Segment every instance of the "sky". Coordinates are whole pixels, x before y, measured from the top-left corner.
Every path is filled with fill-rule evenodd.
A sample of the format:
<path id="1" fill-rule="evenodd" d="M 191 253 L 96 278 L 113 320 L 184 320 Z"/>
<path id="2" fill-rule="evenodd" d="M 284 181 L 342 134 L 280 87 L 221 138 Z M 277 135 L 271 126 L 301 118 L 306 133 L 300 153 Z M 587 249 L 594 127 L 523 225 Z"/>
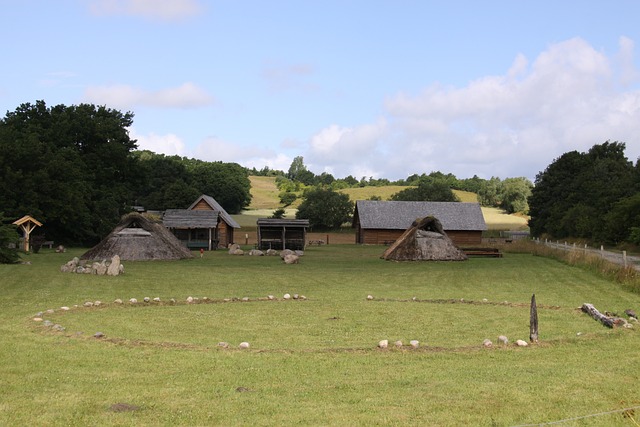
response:
<path id="1" fill-rule="evenodd" d="M 129 133 L 141 149 L 211 161 L 234 162 L 243 166 L 287 171 L 294 158 L 301 155 L 307 168 L 316 174 L 331 173 L 335 177 L 403 179 L 411 175 L 438 171 L 462 178 L 521 177 L 532 179 L 563 153 L 575 150 L 582 152 L 606 141 L 626 142 L 626 155 L 634 164 L 640 155 L 640 64 L 635 47 L 640 40 L 640 2 L 633 0 L 493 1 L 367 0 L 0 0 L 0 38 L 2 45 L 0 72 L 0 108 L 2 116 L 24 104 L 44 100 L 48 106 L 89 103 L 135 114 Z"/>

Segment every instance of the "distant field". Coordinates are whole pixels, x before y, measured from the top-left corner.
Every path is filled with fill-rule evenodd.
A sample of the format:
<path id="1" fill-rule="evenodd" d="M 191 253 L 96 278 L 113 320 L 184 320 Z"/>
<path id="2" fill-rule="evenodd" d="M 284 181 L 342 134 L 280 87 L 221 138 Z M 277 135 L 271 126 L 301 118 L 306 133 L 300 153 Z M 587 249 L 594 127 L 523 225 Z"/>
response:
<path id="1" fill-rule="evenodd" d="M 250 176 L 252 201 L 248 209 L 240 215 L 234 215 L 235 220 L 245 229 L 241 232 L 250 233 L 255 232 L 257 218 L 262 218 L 271 216 L 274 210 L 280 207 L 277 188 L 274 177 L 266 177 Z M 528 230 L 527 217 L 506 214 L 499 209 L 482 207 L 482 211 L 489 230 Z M 376 195 L 383 200 L 389 200 L 390 196 L 406 188 L 402 186 L 390 186 L 378 187 L 369 186 L 340 190 L 340 192 L 348 194 L 351 200 L 366 200 Z M 477 202 L 477 194 L 469 192 L 454 190 L 455 194 L 460 198 L 461 202 Z M 286 218 L 294 218 L 298 202 L 286 210 Z"/>

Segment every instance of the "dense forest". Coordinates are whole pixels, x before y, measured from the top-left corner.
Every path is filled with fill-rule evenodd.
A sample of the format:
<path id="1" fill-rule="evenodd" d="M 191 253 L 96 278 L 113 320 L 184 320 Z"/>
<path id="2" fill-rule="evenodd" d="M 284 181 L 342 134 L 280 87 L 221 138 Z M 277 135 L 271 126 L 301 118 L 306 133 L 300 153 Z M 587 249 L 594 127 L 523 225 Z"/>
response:
<path id="1" fill-rule="evenodd" d="M 569 152 L 557 159 L 536 177 L 535 185 L 524 177 L 483 179 L 476 176 L 463 179 L 439 171 L 411 175 L 404 179 L 393 181 L 382 178 L 352 177 L 336 178 L 325 172 L 317 175 L 307 169 L 301 156 L 294 158 L 288 172 L 270 169 L 248 169 L 236 163 L 210 162 L 137 150 L 136 141 L 130 139 L 128 129 L 133 123 L 134 114 L 88 104 L 48 107 L 44 101 L 23 104 L 0 120 L 0 218 L 5 224 L 28 213 L 46 224 L 47 239 L 71 245 L 93 245 L 110 231 L 122 215 L 137 206 L 160 211 L 169 208 L 186 208 L 201 194 L 212 195 L 230 214 L 239 213 L 251 203 L 249 175 L 274 176 L 279 189 L 282 209 L 302 197 L 299 214 L 317 217 L 322 226 L 333 227 L 348 215 L 353 201 L 335 193 L 344 188 L 393 185 L 408 187 L 390 196 L 394 200 L 458 201 L 452 190 L 474 192 L 482 205 L 502 208 L 508 213 L 530 214 L 531 233 L 535 236 L 584 238 L 596 242 L 617 243 L 625 241 L 640 244 L 640 166 L 632 164 L 624 155 L 625 144 L 615 142 L 596 145 L 587 153 Z M 317 210 L 328 203 L 341 204 L 334 219 Z"/>

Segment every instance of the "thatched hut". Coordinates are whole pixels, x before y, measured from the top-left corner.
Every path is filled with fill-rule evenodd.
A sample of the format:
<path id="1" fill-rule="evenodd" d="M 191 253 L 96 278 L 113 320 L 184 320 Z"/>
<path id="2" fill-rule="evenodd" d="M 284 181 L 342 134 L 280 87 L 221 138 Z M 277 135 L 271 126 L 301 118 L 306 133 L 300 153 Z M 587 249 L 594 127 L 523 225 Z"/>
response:
<path id="1" fill-rule="evenodd" d="M 421 260 L 442 261 L 462 261 L 467 259 L 467 255 L 454 245 L 443 229 L 442 225 L 438 219 L 432 216 L 416 219 L 408 229 L 386 250 L 382 256 L 383 259 L 401 261 L 417 261 Z"/>
<path id="2" fill-rule="evenodd" d="M 82 255 L 80 259 L 95 260 L 109 259 L 117 255 L 123 260 L 135 261 L 144 260 L 174 260 L 194 257 L 190 251 L 168 230 L 160 223 L 154 222 L 141 214 L 133 212 L 123 216 L 120 222 L 108 236 L 91 249 Z"/>

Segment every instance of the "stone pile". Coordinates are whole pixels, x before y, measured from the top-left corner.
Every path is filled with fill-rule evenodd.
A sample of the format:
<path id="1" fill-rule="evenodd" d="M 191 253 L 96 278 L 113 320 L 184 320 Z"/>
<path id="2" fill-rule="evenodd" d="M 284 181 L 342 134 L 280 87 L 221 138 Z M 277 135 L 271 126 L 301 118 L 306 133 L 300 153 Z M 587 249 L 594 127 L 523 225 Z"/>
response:
<path id="1" fill-rule="evenodd" d="M 124 273 L 124 265 L 122 264 L 118 255 L 114 255 L 110 260 L 102 260 L 101 262 L 93 261 L 81 260 L 77 257 L 75 257 L 60 268 L 60 271 L 65 273 L 88 274 L 103 275 L 116 276 Z"/>

